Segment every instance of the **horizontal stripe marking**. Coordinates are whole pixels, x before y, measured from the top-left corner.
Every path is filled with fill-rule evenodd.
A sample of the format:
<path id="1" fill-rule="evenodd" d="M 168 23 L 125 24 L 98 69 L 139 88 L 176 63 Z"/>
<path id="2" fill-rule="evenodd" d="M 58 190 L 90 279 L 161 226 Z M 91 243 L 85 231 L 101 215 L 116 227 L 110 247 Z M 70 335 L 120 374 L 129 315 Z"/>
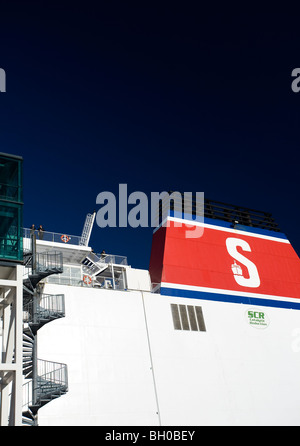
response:
<path id="1" fill-rule="evenodd" d="M 289 309 L 293 309 L 300 310 L 300 302 L 296 302 L 295 300 L 277 300 L 273 299 L 256 297 L 250 296 L 251 293 L 247 295 L 242 295 L 208 292 L 184 289 L 176 288 L 171 288 L 162 286 L 160 290 L 160 295 L 166 295 L 179 297 L 205 300 L 228 303 L 232 303 L 263 306 Z"/>
<path id="2" fill-rule="evenodd" d="M 161 287 L 165 288 L 178 289 L 190 291 L 202 292 L 209 293 L 229 295 L 245 297 L 249 297 L 267 299 L 279 300 L 282 301 L 283 299 L 287 301 L 293 302 L 298 298 L 287 296 L 283 296 L 273 295 L 258 293 L 253 293 L 244 291 L 240 291 L 225 289 L 196 286 L 193 286 L 175 283 L 162 282 Z M 300 295 L 299 297 L 299 303 L 300 301 Z"/>

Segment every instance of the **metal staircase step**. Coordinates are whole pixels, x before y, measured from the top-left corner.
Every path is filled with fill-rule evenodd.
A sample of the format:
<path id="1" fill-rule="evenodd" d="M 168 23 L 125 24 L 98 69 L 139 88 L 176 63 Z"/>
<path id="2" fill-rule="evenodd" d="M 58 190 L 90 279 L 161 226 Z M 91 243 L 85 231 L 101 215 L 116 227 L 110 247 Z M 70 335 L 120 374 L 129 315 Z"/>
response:
<path id="1" fill-rule="evenodd" d="M 29 406 L 27 409 L 28 410 L 23 411 L 22 414 L 22 424 L 24 425 L 33 426 L 35 421 L 35 416 Z"/>
<path id="2" fill-rule="evenodd" d="M 23 331 L 23 341 L 31 342 L 32 344 L 33 340 L 33 337 L 28 335 L 28 334 L 25 333 L 25 331 Z"/>

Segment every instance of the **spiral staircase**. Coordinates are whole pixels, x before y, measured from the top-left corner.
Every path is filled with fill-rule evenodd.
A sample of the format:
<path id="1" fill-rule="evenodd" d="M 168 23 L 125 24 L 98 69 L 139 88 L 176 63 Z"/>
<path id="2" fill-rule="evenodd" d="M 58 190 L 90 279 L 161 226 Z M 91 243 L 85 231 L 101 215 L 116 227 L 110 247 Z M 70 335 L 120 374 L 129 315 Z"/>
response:
<path id="1" fill-rule="evenodd" d="M 68 390 L 68 385 L 67 368 L 66 364 L 59 363 L 42 360 L 37 358 L 37 332 L 44 325 L 54 320 L 64 317 L 65 315 L 64 294 L 56 295 L 43 294 L 41 291 L 40 281 L 44 278 L 52 274 L 58 274 L 63 272 L 63 263 L 62 254 L 58 252 L 53 252 L 37 253 L 35 235 L 33 234 L 31 238 L 31 249 L 24 253 L 24 264 L 26 273 L 23 280 L 23 373 L 25 380 L 23 387 L 23 425 L 38 426 L 38 410 L 46 404 L 55 399 L 65 394 Z"/>

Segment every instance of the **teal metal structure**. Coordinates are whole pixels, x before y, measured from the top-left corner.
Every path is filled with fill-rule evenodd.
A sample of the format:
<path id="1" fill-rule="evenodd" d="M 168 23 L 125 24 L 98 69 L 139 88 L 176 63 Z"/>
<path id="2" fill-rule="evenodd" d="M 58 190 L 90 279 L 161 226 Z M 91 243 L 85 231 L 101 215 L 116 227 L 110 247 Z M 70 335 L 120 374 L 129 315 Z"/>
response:
<path id="1" fill-rule="evenodd" d="M 23 174 L 23 157 L 8 154 L 0 152 L 0 261 L 8 261 L 18 263 L 22 263 L 23 259 Z"/>

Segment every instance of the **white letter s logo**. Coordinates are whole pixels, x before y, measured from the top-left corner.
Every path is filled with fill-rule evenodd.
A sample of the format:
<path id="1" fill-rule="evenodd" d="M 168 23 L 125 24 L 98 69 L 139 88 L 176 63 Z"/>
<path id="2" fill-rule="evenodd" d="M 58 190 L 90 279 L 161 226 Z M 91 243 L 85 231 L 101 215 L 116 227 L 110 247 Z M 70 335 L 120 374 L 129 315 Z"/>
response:
<path id="1" fill-rule="evenodd" d="M 237 247 L 241 247 L 245 251 L 251 252 L 251 249 L 249 245 L 245 240 L 230 237 L 226 239 L 226 245 L 228 253 L 236 260 L 242 264 L 247 268 L 249 274 L 249 278 L 243 277 L 241 267 L 235 262 L 232 266 L 235 281 L 241 286 L 256 288 L 260 286 L 260 280 L 258 272 L 255 264 L 248 259 L 237 251 Z"/>

